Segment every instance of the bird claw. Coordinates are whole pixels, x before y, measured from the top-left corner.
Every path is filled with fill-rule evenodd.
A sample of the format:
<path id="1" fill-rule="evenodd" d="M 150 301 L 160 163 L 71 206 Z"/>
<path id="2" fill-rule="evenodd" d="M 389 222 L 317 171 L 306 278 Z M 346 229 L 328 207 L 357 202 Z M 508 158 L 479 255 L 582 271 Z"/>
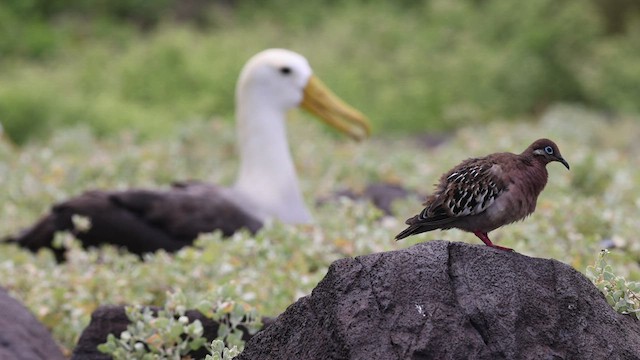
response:
<path id="1" fill-rule="evenodd" d="M 505 247 L 498 245 L 492 244 L 487 246 L 492 247 L 501 250 L 510 252 L 514 252 L 515 251 L 511 248 Z"/>
<path id="2" fill-rule="evenodd" d="M 488 235 L 486 232 L 478 231 L 474 231 L 474 234 L 484 242 L 487 246 L 495 248 L 501 250 L 506 251 L 513 252 L 514 250 L 510 248 L 497 245 L 493 244 L 489 238 L 488 239 Z"/>

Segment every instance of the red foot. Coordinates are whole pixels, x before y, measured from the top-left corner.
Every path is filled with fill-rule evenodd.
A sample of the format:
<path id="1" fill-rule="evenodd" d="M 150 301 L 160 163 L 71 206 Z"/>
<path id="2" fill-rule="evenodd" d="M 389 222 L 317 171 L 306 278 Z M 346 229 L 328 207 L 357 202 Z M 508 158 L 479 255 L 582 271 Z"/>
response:
<path id="1" fill-rule="evenodd" d="M 515 251 L 511 248 L 505 247 L 498 245 L 492 244 L 494 245 L 487 245 L 489 246 L 500 250 L 512 252 Z"/>
<path id="2" fill-rule="evenodd" d="M 506 251 L 514 251 L 513 249 L 493 244 L 489 238 L 488 239 L 488 234 L 485 232 L 478 231 L 474 231 L 474 234 L 488 246 L 491 247 L 501 250 Z"/>

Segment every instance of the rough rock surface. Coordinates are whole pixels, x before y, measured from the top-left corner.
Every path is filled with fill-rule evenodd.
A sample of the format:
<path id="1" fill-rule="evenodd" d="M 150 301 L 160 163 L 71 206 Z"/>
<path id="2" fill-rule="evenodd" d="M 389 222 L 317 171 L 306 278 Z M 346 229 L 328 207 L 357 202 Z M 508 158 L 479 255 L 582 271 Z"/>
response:
<path id="1" fill-rule="evenodd" d="M 310 295 L 300 299 L 279 316 L 270 327 L 256 334 L 247 344 L 238 360 L 281 359 L 552 359 L 640 359 L 640 320 L 616 313 L 606 302 L 602 294 L 579 272 L 558 261 L 534 258 L 481 246 L 435 241 L 431 241 L 402 250 L 339 260 L 332 264 L 327 274 Z"/>
<path id="2" fill-rule="evenodd" d="M 5 289 L 0 287 L 0 359 L 27 360 L 61 360 L 65 359 L 60 349 L 51 336 L 48 330 L 18 301 L 10 296 Z"/>
<path id="3" fill-rule="evenodd" d="M 109 305 L 105 306 L 101 306 L 92 313 L 91 322 L 84 330 L 73 353 L 72 360 L 111 360 L 111 357 L 98 351 L 97 346 L 107 341 L 108 334 L 113 334 L 118 337 L 124 331 L 130 323 L 125 312 L 125 306 L 115 305 Z M 198 310 L 187 310 L 186 315 L 191 321 L 200 320 L 203 326 L 203 336 L 212 341 L 217 335 L 219 324 L 203 315 Z M 193 359 L 205 358 L 206 351 L 202 350 L 190 353 Z M 251 335 L 243 329 L 243 339 L 246 341 L 250 339 Z M 268 318 L 263 318 L 264 328 L 272 321 Z"/>

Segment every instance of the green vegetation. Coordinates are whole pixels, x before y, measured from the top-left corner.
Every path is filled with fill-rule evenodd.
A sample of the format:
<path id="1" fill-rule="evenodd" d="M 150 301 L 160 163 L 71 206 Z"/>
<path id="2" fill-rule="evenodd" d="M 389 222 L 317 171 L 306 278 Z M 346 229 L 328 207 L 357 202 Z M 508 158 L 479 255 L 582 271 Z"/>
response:
<path id="1" fill-rule="evenodd" d="M 98 135 L 113 135 L 125 130 L 148 137 L 171 136 L 186 119 L 231 118 L 234 83 L 240 68 L 249 56 L 267 47 L 288 47 L 307 55 L 319 75 L 339 94 L 370 115 L 379 131 L 400 133 L 430 130 L 451 130 L 461 125 L 540 114 L 550 104 L 569 101 L 617 112 L 640 113 L 640 64 L 640 14 L 622 6 L 625 28 L 613 34 L 606 27 L 608 17 L 600 9 L 598 1 L 569 0 L 565 1 L 539 0 L 522 3 L 505 0 L 475 1 L 405 1 L 390 5 L 365 1 L 299 2 L 291 0 L 220 2 L 204 8 L 186 9 L 177 1 L 90 1 L 54 1 L 8 1 L 0 6 L 0 25 L 7 31 L 0 31 L 0 120 L 16 142 L 48 135 L 54 127 L 87 122 Z"/>
<path id="2" fill-rule="evenodd" d="M 591 280 L 605 296 L 608 303 L 617 311 L 624 314 L 633 314 L 636 318 L 640 319 L 640 282 L 628 282 L 621 276 L 615 275 L 612 266 L 607 264 L 606 257 L 609 253 L 607 250 L 603 250 L 599 255 L 595 263 L 587 268 L 587 275 Z"/>
<path id="3" fill-rule="evenodd" d="M 98 346 L 101 352 L 111 355 L 115 360 L 138 359 L 144 360 L 161 359 L 182 359 L 191 351 L 200 349 L 204 347 L 210 353 L 205 360 L 228 359 L 242 351 L 244 343 L 241 338 L 242 333 L 238 326 L 243 325 L 252 333 L 256 332 L 260 323 L 247 307 L 230 300 L 220 301 L 215 305 L 205 299 L 196 304 L 188 299 L 182 292 L 178 291 L 170 295 L 165 305 L 155 313 L 147 307 L 126 307 L 126 314 L 131 323 L 123 333 L 118 338 L 110 333 L 106 343 Z M 211 344 L 207 344 L 202 323 L 198 320 L 191 322 L 186 315 L 186 310 L 196 308 L 203 314 L 219 322 L 218 337 Z M 226 344 L 232 347 L 227 349 Z"/>
<path id="4" fill-rule="evenodd" d="M 326 134 L 324 128 L 297 112 L 292 115 L 290 136 L 305 195 L 311 201 L 342 187 L 362 188 L 372 181 L 392 181 L 426 193 L 441 173 L 468 156 L 504 150 L 520 151 L 536 137 L 555 139 L 572 168 L 571 172 L 550 165 L 550 180 L 533 217 L 495 232 L 493 239 L 526 255 L 555 258 L 583 271 L 606 242 L 617 245 L 608 256 L 609 266 L 601 257 L 587 273 L 616 309 L 637 315 L 636 284 L 620 278 L 639 278 L 640 245 L 635 241 L 640 228 L 635 216 L 640 210 L 640 145 L 640 11 L 633 1 L 405 0 L 388 4 L 366 1 L 220 0 L 202 8 L 199 1 L 10 0 L 0 2 L 0 122 L 17 147 L 0 137 L 0 235 L 14 233 L 39 217 L 51 204 L 92 188 L 162 187 L 175 180 L 198 179 L 229 185 L 236 171 L 233 119 L 234 87 L 240 68 L 252 54 L 269 47 L 288 47 L 307 56 L 316 72 L 336 93 L 371 117 L 378 136 L 360 145 Z M 107 304 L 166 306 L 160 321 L 136 307 L 129 314 L 143 323 L 123 338 L 112 337 L 103 349 L 116 353 L 125 348 L 135 351 L 138 337 L 162 338 L 172 349 L 203 343 L 195 326 L 182 324 L 171 304 L 179 294 L 195 307 L 207 300 L 218 311 L 221 300 L 240 305 L 239 313 L 278 314 L 299 297 L 309 293 L 325 273 L 330 263 L 340 258 L 396 249 L 432 238 L 477 243 L 475 237 L 458 231 L 433 233 L 396 242 L 392 238 L 402 227 L 402 220 L 421 207 L 414 199 L 395 204 L 398 218 L 379 221 L 379 212 L 369 205 L 345 200 L 315 208 L 316 225 L 296 227 L 273 224 L 254 236 L 243 232 L 226 241 L 217 234 L 203 235 L 194 246 L 171 256 L 161 252 L 141 260 L 111 247 L 84 251 L 66 234 L 59 234 L 58 243 L 71 248 L 69 262 L 58 265 L 46 250 L 34 255 L 7 244 L 0 250 L 0 284 L 23 302 L 51 331 L 63 348 L 70 353 L 96 306 Z M 451 132 L 451 139 L 441 147 L 426 150 L 412 134 Z M 228 358 L 235 352 L 218 342 L 211 343 L 212 358 Z M 173 337 L 178 330 L 192 335 L 191 339 Z"/>
<path id="5" fill-rule="evenodd" d="M 617 245 L 607 259 L 617 275 L 639 280 L 640 245 L 635 240 L 640 230 L 636 217 L 640 206 L 637 185 L 640 181 L 639 119 L 630 117 L 607 120 L 607 116 L 576 107 L 556 106 L 535 122 L 497 122 L 482 126 L 460 128 L 443 146 L 425 150 L 414 137 L 374 138 L 359 145 L 325 133 L 322 125 L 296 111 L 289 122 L 292 148 L 308 203 L 341 187 L 361 188 L 373 181 L 394 181 L 426 193 L 441 174 L 467 156 L 505 150 L 520 151 L 538 136 L 555 139 L 572 168 L 588 167 L 590 171 L 569 171 L 551 163 L 549 183 L 540 198 L 537 211 L 526 220 L 495 231 L 491 239 L 526 255 L 557 259 L 584 271 L 607 240 Z M 396 204 L 397 219 L 378 220 L 379 212 L 368 204 L 341 201 L 314 208 L 315 226 L 287 226 L 276 223 L 253 236 L 243 232 L 225 241 L 218 234 L 202 235 L 195 246 L 171 255 L 160 252 L 146 257 L 144 261 L 110 247 L 83 252 L 68 236 L 60 234 L 59 244 L 71 247 L 69 262 L 57 265 L 48 250 L 35 255 L 5 244 L 0 252 L 0 276 L 3 286 L 32 310 L 68 351 L 73 348 L 82 329 L 88 324 L 91 312 L 100 304 L 165 305 L 168 292 L 180 291 L 193 303 L 228 299 L 254 307 L 258 314 L 269 316 L 278 314 L 299 297 L 309 293 L 325 274 L 328 267 L 336 259 L 407 247 L 421 241 L 440 239 L 480 244 L 473 235 L 454 230 L 427 234 L 395 242 L 392 237 L 403 228 L 402 221 L 420 208 L 420 200 L 410 199 Z M 229 121 L 186 121 L 170 141 L 153 139 L 137 141 L 126 135 L 100 140 L 84 127 L 56 130 L 48 141 L 34 142 L 18 150 L 0 142 L 0 234 L 10 234 L 35 221 L 52 203 L 91 188 L 119 188 L 135 186 L 164 187 L 174 179 L 199 179 L 229 185 L 238 165 L 233 159 L 234 126 Z"/>

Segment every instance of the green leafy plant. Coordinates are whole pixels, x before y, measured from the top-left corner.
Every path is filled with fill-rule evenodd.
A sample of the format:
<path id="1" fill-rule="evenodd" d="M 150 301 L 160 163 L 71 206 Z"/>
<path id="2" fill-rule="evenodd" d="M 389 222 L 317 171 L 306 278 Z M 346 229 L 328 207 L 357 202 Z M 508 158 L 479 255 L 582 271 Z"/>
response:
<path id="1" fill-rule="evenodd" d="M 190 321 L 186 314 L 189 303 L 184 293 L 177 291 L 170 294 L 164 307 L 158 311 L 154 311 L 148 307 L 138 306 L 126 306 L 126 314 L 131 323 L 118 337 L 112 334 L 108 335 L 107 342 L 98 346 L 99 351 L 110 355 L 116 360 L 139 359 L 145 360 L 158 359 L 182 359 L 190 352 L 204 347 L 210 352 L 213 359 L 226 359 L 236 355 L 242 350 L 244 344 L 239 326 L 245 326 L 251 333 L 255 333 L 260 323 L 253 310 L 232 300 L 219 301 L 215 305 L 206 300 L 201 300 L 196 308 L 206 316 L 218 321 L 220 325 L 216 339 L 210 345 L 204 336 L 202 323 L 198 320 Z M 229 350 L 224 343 L 233 344 Z"/>
<path id="2" fill-rule="evenodd" d="M 608 303 L 618 312 L 624 314 L 631 314 L 640 319 L 640 282 L 633 282 L 625 280 L 625 278 L 614 273 L 612 266 L 607 263 L 606 258 L 609 253 L 609 250 L 602 250 L 598 256 L 594 265 L 587 267 L 586 272 L 587 276 L 605 296 Z"/>
<path id="3" fill-rule="evenodd" d="M 222 340 L 216 340 L 212 341 L 211 346 L 210 344 L 211 350 L 211 354 L 206 356 L 204 360 L 230 360 L 241 353 L 235 345 L 230 348 L 227 347 Z"/>

